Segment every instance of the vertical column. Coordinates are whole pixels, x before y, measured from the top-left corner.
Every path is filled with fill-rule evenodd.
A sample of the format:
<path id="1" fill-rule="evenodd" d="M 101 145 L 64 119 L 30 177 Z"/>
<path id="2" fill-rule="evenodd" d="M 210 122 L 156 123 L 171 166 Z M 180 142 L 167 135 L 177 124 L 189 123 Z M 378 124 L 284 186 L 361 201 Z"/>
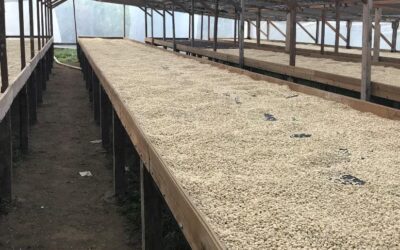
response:
<path id="1" fill-rule="evenodd" d="M 28 91 L 27 84 L 25 84 L 20 91 L 18 95 L 19 106 L 20 126 L 20 148 L 22 153 L 28 153 L 28 143 L 29 123 L 29 119 L 28 96 Z M 21 71 L 25 68 L 26 64 L 25 43 L 24 20 L 23 4 L 23 0 L 18 0 L 19 14 L 20 38 Z"/>
<path id="2" fill-rule="evenodd" d="M 399 20 L 397 20 L 392 22 L 392 43 L 391 52 L 395 52 L 398 50 L 396 49 L 397 43 L 397 32 L 399 25 Z"/>
<path id="3" fill-rule="evenodd" d="M 109 150 L 111 145 L 110 134 L 110 130 L 112 123 L 112 107 L 109 99 L 103 87 L 100 84 L 100 108 L 101 110 L 100 115 L 101 120 L 100 124 L 101 126 L 101 130 L 102 144 L 105 149 Z"/>
<path id="4" fill-rule="evenodd" d="M 235 11 L 234 26 L 234 45 L 236 45 L 237 41 L 237 24 L 236 11 Z"/>
<path id="5" fill-rule="evenodd" d="M 126 133 L 124 128 L 118 116 L 113 109 L 113 160 L 114 192 L 116 196 L 120 196 L 125 194 L 126 190 L 125 171 L 125 145 Z"/>
<path id="6" fill-rule="evenodd" d="M 362 46 L 362 64 L 361 87 L 361 100 L 370 100 L 371 92 L 371 42 L 372 38 L 371 19 L 372 0 L 366 0 L 363 4 L 363 23 Z"/>
<path id="7" fill-rule="evenodd" d="M 261 10 L 259 7 L 257 13 L 256 27 L 257 41 L 257 45 L 260 46 L 261 34 Z"/>
<path id="8" fill-rule="evenodd" d="M 151 10 L 151 42 L 154 46 L 154 12 L 152 7 Z"/>
<path id="9" fill-rule="evenodd" d="M 203 27 L 204 20 L 204 16 L 202 11 L 201 14 L 201 29 L 200 36 L 200 40 L 203 40 L 203 31 L 204 25 Z"/>
<path id="10" fill-rule="evenodd" d="M 325 38 L 326 19 L 326 13 L 325 9 L 323 9 L 321 15 L 321 42 L 320 53 L 323 54 L 324 54 Z"/>
<path id="11" fill-rule="evenodd" d="M 4 93 L 6 89 L 7 89 L 9 84 L 8 79 L 8 65 L 6 43 L 6 39 L 5 18 L 5 5 L 4 0 L 0 0 L 0 57 L 1 77 L 1 93 Z"/>
<path id="12" fill-rule="evenodd" d="M 245 0 L 241 0 L 240 20 L 239 33 L 239 65 L 242 69 L 244 66 L 244 22 L 245 4 Z"/>
<path id="13" fill-rule="evenodd" d="M 124 3 L 123 8 L 123 36 L 125 39 L 126 35 L 126 6 Z"/>
<path id="14" fill-rule="evenodd" d="M 247 23 L 247 39 L 251 39 L 251 20 L 248 20 Z"/>
<path id="15" fill-rule="evenodd" d="M 214 27 L 214 39 L 213 50 L 216 51 L 217 51 L 217 46 L 218 46 L 217 42 L 218 38 L 218 23 L 219 7 L 219 0 L 216 0 L 215 6 L 215 10 Z"/>
<path id="16" fill-rule="evenodd" d="M 290 66 L 295 66 L 296 54 L 296 0 L 291 0 L 289 1 L 290 17 L 290 24 L 289 35 L 290 33 L 289 42 L 289 47 L 290 59 L 290 63 L 289 61 Z"/>
<path id="17" fill-rule="evenodd" d="M 150 174 L 144 165 L 144 164 L 141 160 L 140 165 L 140 179 L 141 195 L 142 237 L 142 250 L 152 250 L 163 249 L 162 244 L 162 217 L 162 212 L 161 208 L 162 202 L 159 191 Z"/>
<path id="18" fill-rule="evenodd" d="M 195 38 L 194 31 L 194 25 L 195 9 L 195 5 L 194 0 L 191 0 L 192 9 L 190 10 L 192 11 L 191 18 L 191 46 L 194 47 Z"/>
<path id="19" fill-rule="evenodd" d="M 73 0 L 73 9 L 74 23 L 74 27 L 76 43 L 78 43 L 78 35 L 77 24 L 76 11 L 75 0 Z"/>
<path id="20" fill-rule="evenodd" d="M 266 21 L 267 38 L 267 41 L 271 40 L 270 39 L 270 22 L 268 18 Z"/>
<path id="21" fill-rule="evenodd" d="M 92 74 L 92 78 L 93 92 L 92 90 L 93 96 L 93 105 L 94 119 L 96 123 L 96 124 L 100 125 L 100 100 L 99 89 L 100 85 L 99 80 L 93 69 Z"/>
<path id="22" fill-rule="evenodd" d="M 30 125 L 34 124 L 37 120 L 37 86 L 36 71 L 37 70 L 33 71 L 29 80 L 28 87 L 30 88 L 28 89 L 29 95 L 29 113 Z M 30 38 L 30 54 L 31 59 L 34 58 L 35 54 L 34 33 L 34 27 L 33 6 L 33 0 L 29 0 L 29 16 Z"/>
<path id="23" fill-rule="evenodd" d="M 163 21 L 163 39 L 165 42 L 166 38 L 166 18 L 165 5 L 163 8 L 163 19 L 162 17 Z"/>
<path id="24" fill-rule="evenodd" d="M 374 48 L 373 56 L 373 60 L 374 62 L 378 62 L 379 61 L 380 47 L 381 26 L 380 21 L 381 23 L 382 8 L 376 8 L 375 11 L 374 28 L 375 26 L 374 39 L 374 44 L 373 48 Z"/>
<path id="25" fill-rule="evenodd" d="M 208 15 L 208 27 L 207 25 L 208 29 L 208 40 L 210 41 L 211 40 L 210 33 L 210 23 L 211 25 L 210 18 L 211 20 L 210 15 Z"/>
<path id="26" fill-rule="evenodd" d="M 290 22 L 291 24 L 290 17 L 290 9 L 288 13 L 287 12 L 286 28 L 286 34 L 285 47 L 285 51 L 288 52 L 290 51 Z"/>
<path id="27" fill-rule="evenodd" d="M 176 40 L 175 25 L 175 13 L 174 9 L 175 9 L 174 5 L 172 5 L 172 25 L 173 41 L 173 50 L 176 51 L 177 51 L 176 46 Z"/>
<path id="28" fill-rule="evenodd" d="M 145 26 L 145 38 L 149 37 L 148 36 L 148 25 L 147 21 L 148 23 L 147 18 L 147 6 L 145 6 L 144 9 Z"/>
<path id="29" fill-rule="evenodd" d="M 319 38 L 319 29 L 320 31 L 319 25 L 319 21 L 317 18 L 316 23 L 316 30 L 315 34 L 317 35 L 315 35 L 316 41 L 315 39 L 315 44 L 318 44 Z"/>
<path id="30" fill-rule="evenodd" d="M 352 21 L 348 20 L 347 19 L 346 26 L 347 30 L 347 34 L 346 39 L 347 37 L 346 44 L 346 48 L 349 49 L 351 48 L 351 33 Z"/>
<path id="31" fill-rule="evenodd" d="M 339 6 L 340 8 L 339 1 L 340 0 L 335 0 L 335 11 L 336 19 L 335 17 L 336 24 L 335 41 L 335 46 L 334 50 L 336 54 L 337 53 L 339 52 L 339 47 L 340 23 L 340 11 Z"/>

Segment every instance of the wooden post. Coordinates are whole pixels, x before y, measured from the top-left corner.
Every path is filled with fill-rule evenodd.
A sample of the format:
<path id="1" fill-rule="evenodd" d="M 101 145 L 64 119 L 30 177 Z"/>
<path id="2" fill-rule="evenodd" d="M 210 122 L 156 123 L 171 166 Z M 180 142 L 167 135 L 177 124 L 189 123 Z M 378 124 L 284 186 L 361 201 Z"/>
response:
<path id="1" fill-rule="evenodd" d="M 290 62 L 290 66 L 295 66 L 296 54 L 296 22 L 297 24 L 296 15 L 296 0 L 291 0 L 289 1 L 290 15 L 290 30 L 289 34 L 290 34 L 289 44 Z"/>
<path id="2" fill-rule="evenodd" d="M 237 41 L 237 20 L 236 15 L 235 13 L 234 24 L 234 45 L 236 45 Z"/>
<path id="3" fill-rule="evenodd" d="M 315 36 L 316 40 L 315 38 L 315 44 L 318 44 L 319 38 L 319 21 L 317 18 L 316 23 L 316 29 Z"/>
<path id="4" fill-rule="evenodd" d="M 150 174 L 144 165 L 143 160 L 140 163 L 140 170 L 141 204 L 141 210 L 142 238 L 142 250 L 154 250 L 163 249 L 162 238 L 162 212 L 161 208 L 162 202 L 159 191 Z"/>
<path id="5" fill-rule="evenodd" d="M 151 42 L 154 46 L 154 15 L 153 8 L 151 8 Z"/>
<path id="6" fill-rule="evenodd" d="M 4 93 L 6 89 L 7 89 L 9 84 L 8 79 L 8 65 L 6 43 L 6 39 L 5 18 L 5 5 L 4 0 L 0 0 L 0 56 L 1 76 L 1 93 Z"/>
<path id="7" fill-rule="evenodd" d="M 210 33 L 210 15 L 208 15 L 208 40 L 210 41 L 211 40 Z"/>
<path id="8" fill-rule="evenodd" d="M 99 91 L 100 93 L 99 87 L 100 83 L 98 78 L 96 75 L 94 69 L 92 72 L 92 85 L 93 92 L 92 90 L 93 98 L 93 105 L 94 119 L 96 123 L 96 124 L 100 125 L 100 96 Z"/>
<path id="9" fill-rule="evenodd" d="M 340 12 L 339 6 L 340 8 L 339 1 L 340 0 L 335 0 L 335 10 L 336 20 L 335 18 L 336 23 L 335 40 L 335 46 L 334 50 L 336 54 L 337 53 L 339 52 L 339 45 L 340 23 Z"/>
<path id="10" fill-rule="evenodd" d="M 216 0 L 215 6 L 215 10 L 214 27 L 214 41 L 213 50 L 216 51 L 217 51 L 217 46 L 218 46 L 217 42 L 218 38 L 218 23 L 219 7 L 219 0 Z"/>
<path id="11" fill-rule="evenodd" d="M 36 71 L 33 71 L 30 78 L 28 82 L 29 104 L 29 121 L 31 125 L 35 123 L 37 120 L 37 86 Z M 28 5 L 29 3 L 29 16 L 30 38 L 30 55 L 31 59 L 34 58 L 35 54 L 34 33 L 34 27 L 33 6 L 33 0 L 29 0 Z"/>
<path id="12" fill-rule="evenodd" d="M 147 6 L 145 6 L 144 9 L 145 25 L 145 38 L 149 37 L 148 36 L 148 30 L 147 15 Z"/>
<path id="13" fill-rule="evenodd" d="M 270 23 L 268 19 L 266 21 L 267 38 L 266 38 L 268 42 L 270 39 Z"/>
<path id="14" fill-rule="evenodd" d="M 192 11 L 191 18 L 191 46 L 194 47 L 195 38 L 194 33 L 194 19 L 195 15 L 194 8 L 195 8 L 194 4 L 194 0 L 191 0 L 192 9 L 190 10 Z"/>
<path id="15" fill-rule="evenodd" d="M 248 20 L 247 23 L 247 38 L 245 39 L 251 39 L 251 23 L 250 25 L 251 20 Z"/>
<path id="16" fill-rule="evenodd" d="M 290 51 L 290 23 L 291 23 L 290 16 L 290 9 L 288 13 L 287 12 L 286 28 L 286 34 L 285 47 L 285 51 L 288 52 Z"/>
<path id="17" fill-rule="evenodd" d="M 392 22 L 392 43 L 391 52 L 395 52 L 397 51 L 396 46 L 397 48 L 397 32 L 399 25 L 399 20 L 397 20 Z"/>
<path id="18" fill-rule="evenodd" d="M 42 0 L 41 3 L 40 10 L 41 8 L 41 24 L 42 42 L 41 40 L 42 48 L 45 44 L 45 36 L 44 21 L 44 14 L 45 16 L 44 9 L 44 5 L 43 1 L 44 1 L 46 0 Z"/>
<path id="19" fill-rule="evenodd" d="M 110 130 L 112 123 L 112 107 L 109 99 L 103 87 L 100 84 L 100 108 L 101 110 L 100 115 L 101 134 L 102 140 L 102 144 L 105 149 L 109 150 L 111 145 L 110 134 Z"/>
<path id="20" fill-rule="evenodd" d="M 37 36 L 38 42 L 38 51 L 40 51 L 42 46 L 41 43 L 41 33 L 40 26 L 41 28 L 40 22 L 41 18 L 40 20 L 40 1 L 38 0 L 36 2 L 37 18 L 37 34 L 38 38 Z"/>
<path id="21" fill-rule="evenodd" d="M 125 170 L 125 145 L 126 133 L 124 128 L 118 116 L 113 109 L 113 159 L 114 193 L 116 196 L 120 196 L 124 195 L 126 191 Z"/>
<path id="22" fill-rule="evenodd" d="M 163 39 L 165 42 L 166 38 L 166 16 L 165 5 L 163 8 L 163 18 L 162 16 L 163 22 Z"/>
<path id="23" fill-rule="evenodd" d="M 176 51 L 177 51 L 176 42 L 175 26 L 175 16 L 174 5 L 172 5 L 172 29 L 173 33 L 172 31 L 173 35 L 173 50 Z"/>
<path id="24" fill-rule="evenodd" d="M 381 26 L 380 21 L 381 23 L 382 8 L 376 8 L 375 11 L 374 28 L 375 26 L 374 35 L 374 44 L 373 48 L 374 48 L 373 56 L 373 60 L 374 62 L 378 62 L 379 61 L 380 47 Z"/>
<path id="25" fill-rule="evenodd" d="M 361 100 L 370 100 L 371 92 L 371 45 L 372 35 L 371 18 L 372 0 L 366 0 L 363 3 L 363 23 L 362 46 L 362 64 L 361 87 Z"/>
<path id="26" fill-rule="evenodd" d="M 204 19 L 203 21 L 204 16 L 202 11 L 201 13 L 201 29 L 200 36 L 200 40 L 203 40 L 203 27 Z"/>
<path id="27" fill-rule="evenodd" d="M 239 33 L 239 64 L 240 68 L 244 68 L 244 24 L 245 0 L 241 0 L 240 20 Z"/>
<path id="28" fill-rule="evenodd" d="M 33 8 L 33 0 L 29 0 L 29 12 L 30 36 L 30 44 L 31 60 L 35 55 L 34 32 L 34 25 Z"/>
<path id="29" fill-rule="evenodd" d="M 326 19 L 326 14 L 325 9 L 323 9 L 321 15 L 321 45 L 320 50 L 321 54 L 324 54 L 325 39 L 325 35 Z"/>
<path id="30" fill-rule="evenodd" d="M 20 126 L 20 146 L 21 152 L 25 154 L 28 153 L 28 142 L 29 124 L 28 91 L 26 83 L 22 88 L 18 94 L 19 107 L 19 111 L 20 119 L 19 118 Z M 24 19 L 23 4 L 23 0 L 18 0 L 19 14 L 20 38 L 20 49 L 21 61 L 20 59 L 21 66 L 21 70 L 25 69 L 26 64 L 25 45 Z"/>
<path id="31" fill-rule="evenodd" d="M 261 34 L 261 10 L 262 9 L 258 8 L 257 15 L 256 25 L 257 45 L 260 46 Z"/>
<path id="32" fill-rule="evenodd" d="M 123 37 L 126 37 L 126 6 L 124 3 L 123 8 Z"/>
<path id="33" fill-rule="evenodd" d="M 10 109 L 1 122 L 0 123 L 0 129 L 1 133 L 0 134 L 0 204 L 9 203 L 12 199 L 12 167 L 13 163 L 12 158 L 12 137 L 11 116 L 11 112 Z M 4 0 L 0 0 L 0 5 L 4 5 Z"/>
<path id="34" fill-rule="evenodd" d="M 346 26 L 347 30 L 347 34 L 346 39 L 347 37 L 346 44 L 346 48 L 349 49 L 351 48 L 351 33 L 352 21 L 348 20 L 347 19 Z"/>

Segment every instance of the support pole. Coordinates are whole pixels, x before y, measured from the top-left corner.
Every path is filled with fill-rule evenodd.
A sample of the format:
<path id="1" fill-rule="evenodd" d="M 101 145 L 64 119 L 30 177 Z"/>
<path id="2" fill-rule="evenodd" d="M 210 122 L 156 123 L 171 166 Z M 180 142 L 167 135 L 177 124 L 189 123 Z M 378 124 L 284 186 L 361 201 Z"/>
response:
<path id="1" fill-rule="evenodd" d="M 173 41 L 173 50 L 176 51 L 177 51 L 176 44 L 176 40 L 175 25 L 175 12 L 174 8 L 175 9 L 174 5 L 172 5 L 172 25 Z"/>
<path id="2" fill-rule="evenodd" d="M 319 27 L 319 21 L 317 18 L 316 22 L 316 26 L 315 39 L 315 44 L 318 44 L 319 38 L 319 32 L 320 28 Z"/>
<path id="3" fill-rule="evenodd" d="M 346 48 L 349 49 L 351 48 L 351 33 L 352 21 L 348 20 L 346 23 L 347 33 L 346 39 L 347 37 L 346 44 Z"/>
<path id="4" fill-rule="evenodd" d="M 41 3 L 40 7 L 41 9 L 41 23 L 42 39 L 42 47 L 46 46 L 45 45 L 45 36 L 44 21 L 44 14 L 45 16 L 44 9 L 44 2 L 42 2 L 46 0 L 42 0 Z"/>
<path id="5" fill-rule="evenodd" d="M 236 11 L 235 11 L 234 26 L 234 45 L 236 45 L 237 41 L 237 22 Z"/>
<path id="6" fill-rule="evenodd" d="M 267 39 L 268 42 L 270 39 L 270 22 L 267 18 L 266 23 L 267 36 L 266 40 Z"/>
<path id="7" fill-rule="evenodd" d="M 245 0 L 241 0 L 240 20 L 239 33 L 239 64 L 240 68 L 244 68 L 244 20 L 245 4 Z"/>
<path id="8" fill-rule="evenodd" d="M 203 27 L 204 29 L 203 25 L 204 21 L 204 16 L 202 11 L 201 14 L 201 29 L 200 36 L 200 40 L 203 40 Z"/>
<path id="9" fill-rule="evenodd" d="M 381 23 L 382 8 L 376 8 L 375 11 L 375 15 L 374 24 L 375 28 L 374 33 L 374 44 L 373 48 L 374 48 L 373 56 L 373 60 L 374 62 L 378 62 L 379 61 L 380 47 L 381 26 L 380 21 Z"/>
<path id="10" fill-rule="evenodd" d="M 216 51 L 217 51 L 218 41 L 217 42 L 218 38 L 218 23 L 219 7 L 219 0 L 216 0 L 215 6 L 215 10 L 214 27 L 214 41 L 213 50 Z"/>
<path id="11" fill-rule="evenodd" d="M 289 61 L 290 66 L 295 66 L 296 56 L 296 22 L 297 24 L 296 15 L 296 0 L 291 0 L 289 1 L 290 17 L 290 30 L 289 34 L 290 34 L 289 44 L 290 62 Z"/>
<path id="12" fill-rule="evenodd" d="M 154 44 L 154 12 L 152 7 L 151 9 L 151 42 L 153 46 Z"/>
<path id="13" fill-rule="evenodd" d="M 78 35 L 77 26 L 76 11 L 75 0 L 73 0 L 73 9 L 74 21 L 74 25 L 75 33 L 76 43 L 78 43 Z"/>
<path id="14" fill-rule="evenodd" d="M 163 17 L 162 15 L 163 23 L 163 39 L 165 42 L 166 38 L 166 16 L 165 5 L 163 8 Z"/>
<path id="15" fill-rule="evenodd" d="M 42 46 L 41 43 L 41 36 L 40 32 L 41 34 L 40 27 L 41 27 L 40 22 L 40 1 L 38 0 L 36 2 L 37 19 L 37 30 L 38 46 L 38 51 L 40 51 Z"/>
<path id="16" fill-rule="evenodd" d="M 211 20 L 210 15 L 208 15 L 208 19 L 207 23 L 208 21 L 207 29 L 207 33 L 208 41 L 212 40 L 211 39 L 210 34 L 210 25 L 211 23 L 210 18 Z"/>
<path id="17" fill-rule="evenodd" d="M 114 193 L 118 198 L 124 195 L 126 191 L 125 170 L 126 159 L 125 158 L 125 145 L 126 133 L 124 128 L 118 116 L 113 109 L 113 169 L 114 175 L 113 173 L 114 179 Z"/>
<path id="18" fill-rule="evenodd" d="M 28 82 L 29 102 L 29 115 L 30 125 L 34 124 L 37 120 L 37 86 L 36 71 L 33 71 L 30 78 Z M 33 0 L 29 0 L 29 16 L 30 38 L 30 58 L 33 59 L 35 55 L 34 33 L 34 27 L 33 6 Z"/>
<path id="19" fill-rule="evenodd" d="M 93 109 L 94 119 L 96 123 L 96 124 L 100 125 L 100 102 L 100 89 L 99 91 L 100 83 L 98 78 L 96 75 L 94 70 L 92 70 L 92 78 L 91 76 L 92 82 L 92 87 L 93 93 L 92 91 L 93 97 Z"/>
<path id="20" fill-rule="evenodd" d="M 321 42 L 320 53 L 323 54 L 324 54 L 325 39 L 325 35 L 326 19 L 326 13 L 325 9 L 323 9 L 321 15 Z"/>
<path id="21" fill-rule="evenodd" d="M 126 37 L 126 6 L 124 3 L 123 8 L 123 37 Z"/>
<path id="22" fill-rule="evenodd" d="M 142 250 L 154 250 L 163 249 L 162 240 L 162 207 L 161 209 L 162 202 L 159 191 L 150 174 L 144 165 L 143 161 L 140 161 L 140 174 L 141 206 L 141 210 L 142 238 Z"/>
<path id="23" fill-rule="evenodd" d="M 194 0 L 192 0 L 191 3 L 192 7 L 191 12 L 192 10 L 191 19 L 191 46 L 194 47 L 195 40 L 194 31 L 194 20 L 195 14 L 194 9 L 195 7 Z"/>
<path id="24" fill-rule="evenodd" d="M 261 34 L 261 10 L 259 7 L 257 13 L 256 27 L 257 41 L 257 45 L 260 46 Z"/>
<path id="25" fill-rule="evenodd" d="M 248 20 L 247 23 L 247 38 L 245 39 L 251 39 L 251 22 L 250 24 L 251 20 Z"/>
<path id="26" fill-rule="evenodd" d="M 339 0 L 335 0 L 335 13 L 336 17 L 335 22 L 336 20 L 335 43 L 334 52 L 337 53 L 339 52 L 339 47 L 340 23 L 340 9 Z"/>
<path id="27" fill-rule="evenodd" d="M 370 100 L 371 92 L 371 47 L 372 33 L 371 20 L 372 0 L 366 0 L 363 3 L 363 23 L 362 46 L 362 64 L 361 87 L 361 99 L 368 101 Z"/>
<path id="28" fill-rule="evenodd" d="M 397 20 L 392 22 L 392 41 L 391 52 L 395 52 L 397 51 L 396 47 L 397 43 L 397 32 L 399 25 L 399 20 Z"/>
<path id="29" fill-rule="evenodd" d="M 29 18 L 30 36 L 30 50 L 31 60 L 35 55 L 34 32 L 34 25 L 33 8 L 33 0 L 29 0 Z"/>
<path id="30" fill-rule="evenodd" d="M 145 6 L 144 9 L 145 26 L 145 38 L 149 37 L 148 36 L 148 30 L 147 15 L 147 6 Z"/>
<path id="31" fill-rule="evenodd" d="M 288 52 L 290 51 L 290 23 L 291 23 L 290 16 L 290 9 L 288 13 L 287 12 L 286 28 L 286 34 L 285 47 L 285 51 Z"/>

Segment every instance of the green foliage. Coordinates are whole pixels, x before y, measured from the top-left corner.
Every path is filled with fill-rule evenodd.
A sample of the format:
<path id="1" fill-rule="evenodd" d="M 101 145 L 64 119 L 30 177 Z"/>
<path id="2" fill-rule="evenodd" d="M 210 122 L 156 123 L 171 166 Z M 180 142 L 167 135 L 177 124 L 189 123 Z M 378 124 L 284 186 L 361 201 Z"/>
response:
<path id="1" fill-rule="evenodd" d="M 60 48 L 55 48 L 54 51 L 55 57 L 62 63 L 68 64 L 76 66 L 79 65 L 78 59 L 77 57 L 77 53 L 76 49 Z"/>

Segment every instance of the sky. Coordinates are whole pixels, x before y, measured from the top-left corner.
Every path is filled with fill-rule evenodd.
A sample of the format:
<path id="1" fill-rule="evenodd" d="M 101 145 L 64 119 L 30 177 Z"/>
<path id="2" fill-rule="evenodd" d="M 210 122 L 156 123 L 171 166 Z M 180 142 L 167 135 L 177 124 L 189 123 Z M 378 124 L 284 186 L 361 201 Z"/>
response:
<path id="1" fill-rule="evenodd" d="M 124 32 L 123 25 L 123 6 L 118 4 L 102 3 L 91 0 L 76 0 L 76 8 L 78 35 L 91 36 L 123 36 Z M 72 0 L 69 0 L 56 8 L 53 17 L 55 42 L 61 42 L 68 43 L 75 42 L 75 36 Z M 136 7 L 126 6 L 126 37 L 140 41 L 144 41 L 144 12 Z M 6 1 L 6 27 L 7 35 L 19 35 L 18 6 L 16 1 Z M 176 12 L 175 23 L 176 21 L 176 37 L 188 37 L 188 14 Z M 229 19 L 219 18 L 219 38 L 229 38 L 233 37 L 233 31 L 234 21 Z M 351 46 L 360 46 L 362 35 L 362 24 L 358 22 L 354 22 L 352 26 L 351 35 Z M 156 13 L 154 15 L 154 36 L 162 36 L 162 17 Z M 300 27 L 297 27 L 297 42 L 314 42 Z M 381 32 L 391 41 L 392 29 L 390 23 L 381 23 Z M 28 1 L 24 1 L 25 34 L 29 35 L 29 26 Z M 334 44 L 335 33 L 327 27 L 325 40 L 326 44 Z M 200 27 L 201 17 L 196 15 L 195 18 L 195 37 L 200 39 Z M 166 16 L 167 37 L 172 37 L 172 21 L 170 15 Z M 307 22 L 302 24 L 311 34 L 315 34 L 316 26 L 315 22 Z M 276 40 L 283 40 L 284 38 L 280 33 L 271 26 L 271 39 Z M 203 30 L 204 38 L 207 38 L 207 18 L 205 15 Z M 285 32 L 286 26 L 285 22 L 276 22 L 277 26 Z M 346 23 L 341 21 L 341 31 L 345 36 L 346 28 Z M 381 47 L 385 49 L 389 49 L 389 47 L 381 38 Z M 251 32 L 252 39 L 256 37 L 256 31 L 252 25 Z M 266 22 L 261 22 L 261 28 L 266 33 Z M 148 16 L 148 31 L 151 35 L 150 19 Z M 36 21 L 36 0 L 34 0 L 34 12 Z M 344 41 L 340 39 L 340 45 L 345 45 Z M 213 28 L 213 22 L 214 18 L 211 17 L 211 25 Z M 400 38 L 396 47 L 400 48 Z M 245 34 L 247 31 L 247 25 L 245 25 Z M 261 35 L 261 39 L 265 39 L 264 35 Z M 35 26 L 34 24 L 36 34 L 36 23 Z"/>

